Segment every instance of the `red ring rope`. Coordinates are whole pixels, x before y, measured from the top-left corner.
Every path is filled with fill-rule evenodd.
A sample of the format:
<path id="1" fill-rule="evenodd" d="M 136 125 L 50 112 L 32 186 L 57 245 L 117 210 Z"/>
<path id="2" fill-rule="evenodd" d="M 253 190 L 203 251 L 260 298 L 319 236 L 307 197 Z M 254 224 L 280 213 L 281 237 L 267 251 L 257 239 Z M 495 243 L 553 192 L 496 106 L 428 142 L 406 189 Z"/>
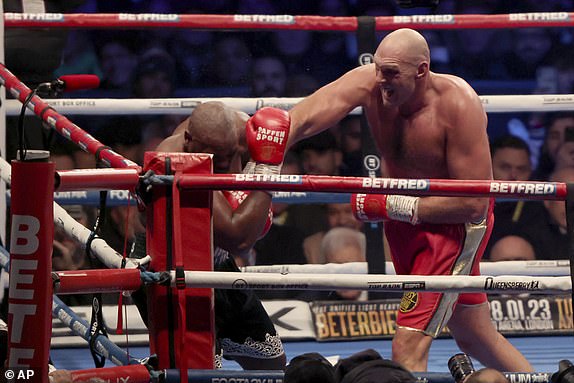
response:
<path id="1" fill-rule="evenodd" d="M 52 273 L 53 277 L 57 275 L 54 291 L 55 294 L 71 294 L 86 293 L 109 292 L 133 291 L 141 287 L 142 283 L 139 269 L 93 269 L 89 270 L 58 271 Z"/>
<path id="2" fill-rule="evenodd" d="M 268 29 L 330 31 L 357 31 L 358 25 L 356 17 L 310 16 L 306 15 L 263 15 L 157 14 L 153 13 L 139 14 L 72 14 L 50 13 L 4 13 L 5 26 L 12 28 L 46 27 L 59 28 L 187 28 L 206 29 Z M 460 14 L 392 16 L 376 16 L 376 31 L 391 30 L 406 27 L 416 29 L 466 29 L 536 27 L 568 27 L 574 25 L 574 12 L 535 12 L 533 13 L 523 13 L 483 15 Z"/>
<path id="3" fill-rule="evenodd" d="M 47 124 L 56 130 L 63 136 L 85 151 L 94 154 L 98 153 L 98 157 L 109 166 L 116 168 L 131 168 L 140 170 L 139 165 L 115 152 L 101 143 L 89 134 L 58 113 L 39 97 L 34 96 L 28 106 L 37 115 Z M 5 67 L 4 65 L 0 64 L 0 83 L 15 97 L 24 102 L 27 97 L 32 91 Z"/>
<path id="4" fill-rule="evenodd" d="M 391 194 L 414 195 L 464 196 L 469 197 L 499 197 L 529 199 L 564 200 L 567 195 L 567 185 L 563 183 L 520 181 L 465 180 L 445 179 L 409 179 L 331 176 L 293 175 L 265 175 L 221 174 L 201 175 L 183 174 L 179 181 L 179 187 L 191 189 L 265 190 L 280 191 L 336 192 L 357 193 L 386 193 Z"/>

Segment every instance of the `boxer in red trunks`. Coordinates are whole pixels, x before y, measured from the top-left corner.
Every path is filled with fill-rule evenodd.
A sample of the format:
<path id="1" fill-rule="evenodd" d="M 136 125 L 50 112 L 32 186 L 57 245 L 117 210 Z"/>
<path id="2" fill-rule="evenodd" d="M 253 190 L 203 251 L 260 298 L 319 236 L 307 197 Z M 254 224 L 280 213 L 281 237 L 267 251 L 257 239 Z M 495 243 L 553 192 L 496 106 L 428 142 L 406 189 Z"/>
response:
<path id="1" fill-rule="evenodd" d="M 477 94 L 464 80 L 455 76 L 431 72 L 429 47 L 423 36 L 411 29 L 399 29 L 387 35 L 376 49 L 373 63 L 352 70 L 304 99 L 291 110 L 290 145 L 333 126 L 355 108 L 361 106 L 369 122 L 374 139 L 386 164 L 386 174 L 398 178 L 492 179 L 492 174 L 487 133 L 487 118 Z M 398 272 L 429 274 L 460 273 L 478 273 L 477 264 L 489 235 L 491 222 L 488 198 L 425 197 L 369 195 L 356 195 L 352 201 L 356 216 L 367 221 L 384 219 L 393 258 Z M 403 308 L 398 320 L 398 327 L 393 342 L 393 359 L 413 371 L 426 371 L 429 349 L 434 336 L 446 325 L 462 350 L 487 366 L 506 371 L 532 371 L 532 366 L 491 324 L 489 307 L 483 295 L 463 295 L 457 305 L 457 294 L 422 294 L 406 293 L 402 303 Z"/>
<path id="2" fill-rule="evenodd" d="M 442 225 L 421 223 L 417 225 L 389 219 L 384 225 L 385 233 L 391 249 L 393 261 L 397 275 L 480 275 L 479 264 L 492 228 L 493 218 L 492 209 L 490 209 L 487 219 L 477 224 L 448 224 Z M 485 293 L 460 293 L 409 292 L 404 295 L 396 321 L 401 327 L 421 331 L 433 337 L 438 336 L 443 328 L 444 320 L 452 315 L 453 304 L 472 305 L 484 304 L 488 300 Z"/>

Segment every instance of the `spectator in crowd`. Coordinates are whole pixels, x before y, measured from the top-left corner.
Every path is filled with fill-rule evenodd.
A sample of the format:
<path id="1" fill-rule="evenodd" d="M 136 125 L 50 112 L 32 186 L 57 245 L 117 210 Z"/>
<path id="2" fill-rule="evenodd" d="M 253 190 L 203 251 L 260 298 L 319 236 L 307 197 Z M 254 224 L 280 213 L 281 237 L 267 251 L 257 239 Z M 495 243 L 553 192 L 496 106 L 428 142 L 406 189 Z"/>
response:
<path id="1" fill-rule="evenodd" d="M 506 135 L 496 139 L 491 145 L 491 152 L 493 172 L 493 178 L 497 180 L 508 180 L 512 181 L 523 180 L 529 180 L 532 173 L 532 169 L 530 159 L 530 150 L 528 145 L 525 141 L 518 137 L 510 135 Z"/>
<path id="2" fill-rule="evenodd" d="M 50 152 L 50 161 L 54 162 L 56 170 L 70 170 L 76 168 L 76 162 L 72 153 L 78 150 L 77 146 L 66 140 L 56 140 L 56 143 L 51 147 Z"/>
<path id="3" fill-rule="evenodd" d="M 322 238 L 320 252 L 322 257 L 326 263 L 366 262 L 366 244 L 365 235 L 360 231 L 346 227 L 334 227 L 327 232 Z M 362 301 L 367 300 L 367 291 L 355 290 L 338 290 L 334 292 L 326 292 L 329 294 L 320 298 L 331 300 L 357 300 Z"/>
<path id="4" fill-rule="evenodd" d="M 303 243 L 304 252 L 308 263 L 313 264 L 320 264 L 327 263 L 325 255 L 321 250 L 323 240 L 326 233 L 334 228 L 343 227 L 359 232 L 364 224 L 356 219 L 355 218 L 349 203 L 331 203 L 325 205 L 327 216 L 328 228 L 306 237 Z"/>
<path id="5" fill-rule="evenodd" d="M 490 147 L 492 160 L 493 176 L 494 180 L 521 181 L 529 180 L 532 172 L 530 161 L 530 154 L 529 147 L 525 141 L 518 137 L 510 135 L 504 135 L 493 141 Z M 495 205 L 494 212 L 495 217 L 493 231 L 485 254 L 485 258 L 493 257 L 491 253 L 496 243 L 496 257 L 505 257 L 501 254 L 514 254 L 518 248 L 511 247 L 507 249 L 508 244 L 511 246 L 520 240 L 519 238 L 508 239 L 499 243 L 499 241 L 507 236 L 511 236 L 515 235 L 520 225 L 534 218 L 532 209 L 525 208 L 526 201 L 522 200 L 518 201 L 497 201 Z M 525 247 L 529 244 L 522 244 Z M 539 208 L 533 211 L 539 211 Z"/>
<path id="6" fill-rule="evenodd" d="M 172 97 L 175 90 L 176 76 L 174 59 L 167 51 L 157 48 L 152 48 L 142 54 L 135 70 L 132 85 L 133 96 L 137 98 L 167 98 Z"/>
<path id="7" fill-rule="evenodd" d="M 330 130 L 328 130 L 318 135 L 306 139 L 297 144 L 295 150 L 299 153 L 301 161 L 302 168 L 305 174 L 314 175 L 324 175 L 337 176 L 341 174 L 342 158 L 342 154 L 340 148 L 334 135 Z"/>
<path id="8" fill-rule="evenodd" d="M 520 236 L 516 235 L 508 235 L 501 238 L 492 245 L 489 254 L 489 260 L 493 262 L 504 261 L 528 261 L 535 260 L 536 256 L 534 248 L 527 240 Z"/>
<path id="9" fill-rule="evenodd" d="M 536 180 L 547 180 L 550 173 L 558 167 L 570 166 L 572 158 L 570 144 L 564 145 L 568 140 L 572 140 L 573 136 L 567 135 L 567 130 L 574 131 L 574 113 L 570 112 L 554 112 L 546 114 L 545 123 L 546 130 L 544 142 L 541 149 L 538 166 L 532 178 Z"/>
<path id="10" fill-rule="evenodd" d="M 247 87 L 249 84 L 249 77 L 251 73 L 251 67 L 252 59 L 250 50 L 247 44 L 241 36 L 227 34 L 217 39 L 212 49 L 212 56 L 209 60 L 209 65 L 205 71 L 204 85 L 208 87 Z"/>
<path id="11" fill-rule="evenodd" d="M 263 56 L 255 59 L 253 63 L 251 82 L 251 95 L 254 97 L 283 97 L 285 93 L 286 81 L 287 81 L 286 70 L 283 63 L 279 58 L 272 56 Z"/>
<path id="12" fill-rule="evenodd" d="M 543 202 L 533 201 L 529 201 L 525 203 L 523 212 L 522 214 L 526 217 L 515 225 L 509 235 L 515 235 L 528 242 L 534 250 L 535 258 L 539 260 L 553 260 L 568 259 L 568 241 L 565 202 L 561 201 L 544 200 Z M 574 182 L 574 167 L 569 167 L 554 171 L 549 178 L 549 182 Z M 508 247 L 499 252 L 507 254 L 518 253 L 517 249 L 507 248 L 513 245 L 507 243 Z M 527 257 L 530 251 L 526 245 L 522 242 L 517 245 L 525 248 L 523 257 Z"/>
<path id="13" fill-rule="evenodd" d="M 538 220 L 532 220 L 524 228 L 524 236 L 533 246 L 535 250 L 537 259 L 549 259 L 553 260 L 560 259 L 568 259 L 568 242 L 565 201 L 560 201 L 544 200 L 543 203 L 545 210 L 545 214 Z M 565 167 L 554 171 L 549 178 L 549 182 L 574 182 L 574 167 Z"/>
<path id="14" fill-rule="evenodd" d="M 99 37 L 97 41 L 100 66 L 102 73 L 100 88 L 110 90 L 124 91 L 127 95 L 131 89 L 131 81 L 133 77 L 133 73 L 138 63 L 135 35 L 125 35 L 130 32 L 123 31 L 121 37 L 112 37 L 107 34 Z"/>
<path id="15" fill-rule="evenodd" d="M 554 44 L 553 36 L 550 30 L 546 28 L 519 28 L 511 30 L 512 46 L 512 50 L 508 56 L 504 59 L 507 69 L 506 74 L 516 79 L 527 79 L 534 80 L 536 75 L 536 71 L 539 66 L 549 61 Z"/>

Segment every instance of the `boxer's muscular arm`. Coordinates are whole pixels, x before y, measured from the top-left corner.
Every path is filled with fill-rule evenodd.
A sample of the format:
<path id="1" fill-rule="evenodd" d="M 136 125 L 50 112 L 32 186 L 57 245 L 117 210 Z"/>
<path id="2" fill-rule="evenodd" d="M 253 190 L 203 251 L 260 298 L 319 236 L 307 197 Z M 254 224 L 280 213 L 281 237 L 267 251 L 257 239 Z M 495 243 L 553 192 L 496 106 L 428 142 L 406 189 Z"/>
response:
<path id="1" fill-rule="evenodd" d="M 289 112 L 291 119 L 291 127 L 288 147 L 303 139 L 316 134 L 333 126 L 355 108 L 366 103 L 376 85 L 375 71 L 374 64 L 370 64 L 352 70 L 333 82 L 324 86 L 294 106 Z"/>
<path id="2" fill-rule="evenodd" d="M 235 255 L 241 255 L 249 251 L 260 236 L 267 220 L 269 210 L 271 202 L 271 197 L 267 192 L 253 190 L 235 210 L 233 210 L 224 195 L 220 192 L 214 192 L 213 203 L 213 211 L 214 241 L 216 245 L 226 250 Z M 249 158 L 249 152 L 246 139 L 246 123 L 250 116 L 242 112 L 237 112 L 236 121 L 236 127 L 238 134 L 239 146 L 237 158 L 233 161 L 239 160 L 241 155 L 245 155 Z M 242 171 L 240 166 L 239 169 L 232 169 L 232 171 L 238 172 Z"/>
<path id="3" fill-rule="evenodd" d="M 271 201 L 271 196 L 267 193 L 259 191 L 253 191 L 239 206 L 234 212 L 225 197 L 220 191 L 214 191 L 213 196 L 213 220 L 214 242 L 215 245 L 224 249 L 235 255 L 242 255 L 251 249 L 260 235 L 264 227 L 266 222 Z"/>
<path id="4" fill-rule="evenodd" d="M 477 96 L 471 90 L 467 90 L 455 97 L 450 97 L 452 108 L 448 111 L 451 123 L 447 129 L 446 136 L 446 152 L 447 164 L 450 177 L 454 179 L 472 179 L 488 180 L 492 179 L 492 173 L 491 160 L 487 135 L 487 117 Z M 480 221 L 485 215 L 488 205 L 488 198 L 431 197 L 430 197 L 420 198 L 418 209 L 418 217 L 422 222 L 437 223 L 451 223 L 474 222 Z"/>

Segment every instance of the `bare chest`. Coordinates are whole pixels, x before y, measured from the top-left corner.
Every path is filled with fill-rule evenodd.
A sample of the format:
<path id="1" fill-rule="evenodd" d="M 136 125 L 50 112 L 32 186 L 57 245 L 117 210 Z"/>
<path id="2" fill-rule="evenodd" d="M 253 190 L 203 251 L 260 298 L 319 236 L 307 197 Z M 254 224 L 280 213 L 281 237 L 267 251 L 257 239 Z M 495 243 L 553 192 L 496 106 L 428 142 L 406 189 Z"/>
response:
<path id="1" fill-rule="evenodd" d="M 433 110 L 423 111 L 409 118 L 403 118 L 396 113 L 391 113 L 378 110 L 367 112 L 369 121 L 374 138 L 381 153 L 386 162 L 390 177 L 410 177 L 415 178 L 420 177 L 443 178 L 448 176 L 448 171 L 446 165 L 446 143 L 445 126 L 437 114 Z"/>

